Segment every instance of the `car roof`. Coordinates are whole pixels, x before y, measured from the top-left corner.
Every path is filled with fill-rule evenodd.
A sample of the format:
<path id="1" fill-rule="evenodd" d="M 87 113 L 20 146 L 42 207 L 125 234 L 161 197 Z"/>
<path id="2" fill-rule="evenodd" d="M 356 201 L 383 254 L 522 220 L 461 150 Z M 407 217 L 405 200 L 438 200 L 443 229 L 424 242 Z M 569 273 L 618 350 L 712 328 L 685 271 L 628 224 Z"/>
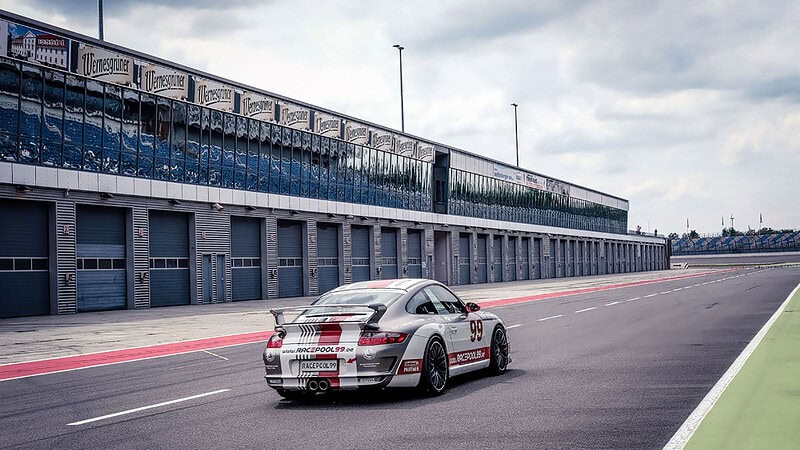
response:
<path id="1" fill-rule="evenodd" d="M 407 292 L 420 285 L 435 282 L 435 281 L 428 279 L 413 279 L 405 278 L 403 279 L 373 280 L 369 281 L 356 282 L 338 287 L 328 292 L 337 292 L 353 290 L 384 289 L 390 289 L 399 290 Z"/>

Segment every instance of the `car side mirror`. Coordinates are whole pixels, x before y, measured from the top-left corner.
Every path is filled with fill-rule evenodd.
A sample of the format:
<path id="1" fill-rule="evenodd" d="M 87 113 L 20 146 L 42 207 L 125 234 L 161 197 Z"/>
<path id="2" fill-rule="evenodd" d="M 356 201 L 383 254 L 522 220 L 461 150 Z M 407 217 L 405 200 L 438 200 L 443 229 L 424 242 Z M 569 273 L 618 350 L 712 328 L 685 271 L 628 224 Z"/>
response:
<path id="1" fill-rule="evenodd" d="M 481 308 L 478 304 L 471 302 L 466 304 L 466 308 L 468 312 L 476 312 L 480 310 Z"/>

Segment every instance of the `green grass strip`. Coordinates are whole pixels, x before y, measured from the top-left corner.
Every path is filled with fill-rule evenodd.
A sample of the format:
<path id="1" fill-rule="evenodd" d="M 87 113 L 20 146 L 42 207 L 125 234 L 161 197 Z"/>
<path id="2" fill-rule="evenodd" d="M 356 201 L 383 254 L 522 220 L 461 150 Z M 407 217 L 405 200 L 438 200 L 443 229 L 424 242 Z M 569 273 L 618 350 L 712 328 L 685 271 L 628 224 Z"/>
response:
<path id="1" fill-rule="evenodd" d="M 710 411 L 687 444 L 686 449 L 800 449 L 800 291 L 798 291 L 739 372 Z"/>

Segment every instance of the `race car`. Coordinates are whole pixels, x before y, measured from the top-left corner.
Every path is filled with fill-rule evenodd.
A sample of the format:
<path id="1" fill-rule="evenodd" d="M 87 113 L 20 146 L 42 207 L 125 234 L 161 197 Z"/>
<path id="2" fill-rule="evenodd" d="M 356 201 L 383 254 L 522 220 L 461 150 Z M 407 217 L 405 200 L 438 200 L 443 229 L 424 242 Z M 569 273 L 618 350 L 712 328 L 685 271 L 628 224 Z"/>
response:
<path id="1" fill-rule="evenodd" d="M 285 398 L 295 398 L 333 391 L 372 388 L 415 387 L 437 396 L 446 390 L 450 377 L 486 368 L 491 374 L 503 374 L 510 363 L 509 342 L 504 323 L 498 316 L 481 310 L 476 303 L 465 303 L 443 284 L 429 279 L 398 279 L 359 282 L 339 287 L 322 295 L 311 305 L 270 310 L 275 318 L 275 330 L 263 352 L 267 384 Z"/>

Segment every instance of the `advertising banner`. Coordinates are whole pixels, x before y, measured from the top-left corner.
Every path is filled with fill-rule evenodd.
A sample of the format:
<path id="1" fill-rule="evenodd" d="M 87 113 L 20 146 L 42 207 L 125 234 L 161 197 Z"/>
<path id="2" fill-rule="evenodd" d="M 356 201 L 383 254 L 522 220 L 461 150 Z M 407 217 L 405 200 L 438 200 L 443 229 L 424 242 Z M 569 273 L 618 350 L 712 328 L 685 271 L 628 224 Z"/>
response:
<path id="1" fill-rule="evenodd" d="M 314 129 L 317 134 L 324 136 L 337 138 L 341 138 L 341 128 L 342 120 L 333 116 L 323 113 L 315 112 L 315 125 Z"/>
<path id="2" fill-rule="evenodd" d="M 309 110 L 296 105 L 286 103 L 281 105 L 281 112 L 280 119 L 282 125 L 292 128 L 307 131 L 311 130 L 311 114 Z"/>
<path id="3" fill-rule="evenodd" d="M 141 89 L 147 92 L 185 101 L 188 97 L 188 74 L 170 69 L 154 64 L 144 64 L 141 69 Z"/>
<path id="4" fill-rule="evenodd" d="M 243 115 L 254 119 L 271 122 L 275 123 L 275 118 L 277 101 L 275 99 L 251 92 L 245 91 L 240 96 L 239 112 Z"/>
<path id="5" fill-rule="evenodd" d="M 547 179 L 546 182 L 548 191 L 568 196 L 570 193 L 570 186 L 567 184 L 557 180 Z"/>
<path id="6" fill-rule="evenodd" d="M 400 155 L 408 157 L 415 157 L 417 144 L 416 140 L 409 139 L 401 137 L 396 137 L 395 142 L 395 152 Z"/>
<path id="7" fill-rule="evenodd" d="M 529 187 L 541 190 L 546 190 L 546 182 L 544 178 L 538 175 L 527 173 L 524 174 L 525 181 L 525 185 Z"/>
<path id="8" fill-rule="evenodd" d="M 0 54 L 14 58 L 62 69 L 68 69 L 70 59 L 69 54 L 70 43 L 68 39 L 4 20 L 0 20 Z"/>
<path id="9" fill-rule="evenodd" d="M 367 125 L 362 124 L 355 122 L 347 121 L 345 125 L 345 139 L 348 143 L 352 143 L 362 145 L 366 145 L 368 141 L 369 134 Z"/>
<path id="10" fill-rule="evenodd" d="M 377 129 L 371 129 L 371 146 L 374 148 L 385 151 L 394 152 L 394 136 L 392 133 L 385 130 Z"/>
<path id="11" fill-rule="evenodd" d="M 208 107 L 223 111 L 230 112 L 234 110 L 234 92 L 233 88 L 213 81 L 199 78 L 195 78 L 195 93 L 194 102 L 199 105 Z"/>
<path id="12" fill-rule="evenodd" d="M 79 44 L 78 51 L 77 72 L 78 74 L 103 81 L 116 83 L 122 85 L 131 86 L 133 82 L 134 70 L 134 62 L 132 58 L 127 56 L 85 44 Z"/>
<path id="13" fill-rule="evenodd" d="M 501 180 L 506 181 L 522 184 L 523 182 L 522 172 L 521 171 L 504 166 L 496 164 L 494 166 L 493 174 L 494 178 Z"/>
<path id="14" fill-rule="evenodd" d="M 419 142 L 416 151 L 416 158 L 422 160 L 426 162 L 433 162 L 435 153 L 435 145 L 423 142 Z"/>

